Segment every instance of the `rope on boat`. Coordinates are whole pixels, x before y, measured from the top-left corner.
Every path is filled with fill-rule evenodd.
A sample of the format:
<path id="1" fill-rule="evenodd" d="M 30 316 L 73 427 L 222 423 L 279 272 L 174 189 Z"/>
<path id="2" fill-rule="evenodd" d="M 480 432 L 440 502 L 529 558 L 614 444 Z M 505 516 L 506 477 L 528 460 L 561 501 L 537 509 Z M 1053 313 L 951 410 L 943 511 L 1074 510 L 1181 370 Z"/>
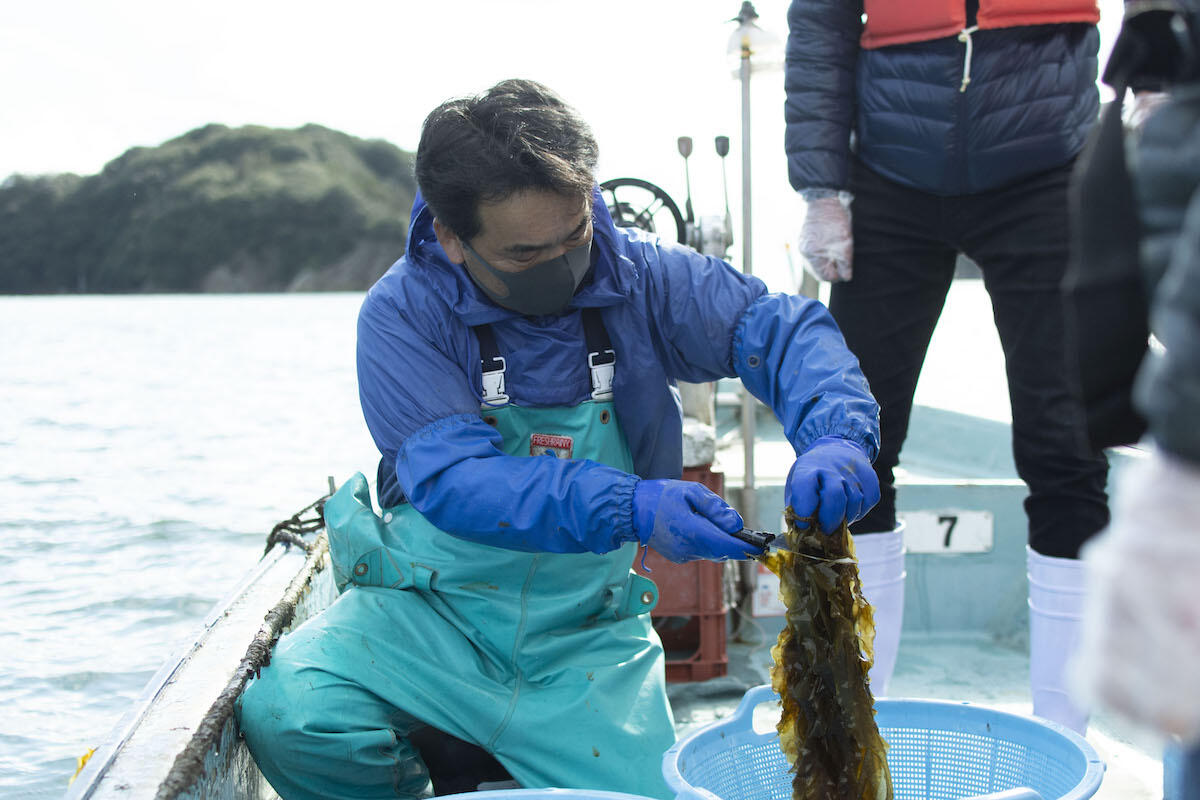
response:
<path id="1" fill-rule="evenodd" d="M 324 529 L 323 511 L 326 495 L 274 527 L 269 535 L 265 554 L 281 541 L 288 546 L 295 544 L 303 547 L 307 555 L 305 563 L 284 592 L 282 599 L 265 615 L 263 624 L 249 646 L 231 678 L 200 722 L 186 746 L 176 757 L 168 774 L 158 788 L 154 800 L 174 800 L 188 791 L 203 776 L 206 756 L 220 742 L 224 728 L 232 718 L 235 703 L 252 676 L 257 676 L 263 667 L 269 666 L 272 650 L 281 633 L 291 624 L 299 601 L 311 583 L 313 576 L 324 568 L 323 561 L 328 553 L 328 537 L 323 531 L 313 540 L 305 541 L 302 534 Z M 306 518 L 301 516 L 310 511 L 316 511 L 314 516 Z"/>
<path id="2" fill-rule="evenodd" d="M 324 527 L 323 509 L 325 501 L 330 497 L 326 495 L 302 509 L 289 518 L 276 524 L 268 535 L 264 551 L 264 556 L 279 542 L 300 546 L 308 551 L 315 541 L 307 541 L 303 537 Z M 305 518 L 301 516 L 310 511 L 316 511 L 312 517 Z"/>

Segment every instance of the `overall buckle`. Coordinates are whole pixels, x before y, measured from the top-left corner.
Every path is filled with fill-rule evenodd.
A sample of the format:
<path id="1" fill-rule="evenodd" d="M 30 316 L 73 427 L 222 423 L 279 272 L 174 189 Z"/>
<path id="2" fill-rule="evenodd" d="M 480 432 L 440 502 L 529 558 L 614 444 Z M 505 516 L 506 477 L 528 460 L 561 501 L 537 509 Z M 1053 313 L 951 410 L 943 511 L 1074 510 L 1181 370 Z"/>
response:
<path id="1" fill-rule="evenodd" d="M 486 408 L 500 406 L 508 404 L 510 398 L 505 392 L 505 380 L 506 360 L 501 356 L 497 356 L 492 359 L 492 365 L 499 364 L 495 369 L 482 371 L 482 387 L 483 391 L 482 406 Z"/>
<path id="2" fill-rule="evenodd" d="M 615 368 L 615 353 L 611 348 L 600 351 L 588 353 L 588 364 L 590 369 L 593 389 L 591 396 L 593 400 L 610 400 L 613 395 L 612 385 Z"/>

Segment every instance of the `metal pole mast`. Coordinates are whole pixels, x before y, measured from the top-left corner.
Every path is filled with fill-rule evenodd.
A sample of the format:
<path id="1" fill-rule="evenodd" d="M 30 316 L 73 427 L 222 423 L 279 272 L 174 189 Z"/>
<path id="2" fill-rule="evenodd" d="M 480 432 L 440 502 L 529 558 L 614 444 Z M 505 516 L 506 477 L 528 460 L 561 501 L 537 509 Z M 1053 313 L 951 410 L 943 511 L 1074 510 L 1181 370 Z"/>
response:
<path id="1" fill-rule="evenodd" d="M 742 180 L 742 269 L 745 275 L 753 275 L 752 259 L 751 116 L 750 96 L 751 52 L 749 37 L 743 36 L 741 44 L 740 69 L 741 94 Z M 742 515 L 747 526 L 758 527 L 755 487 L 756 398 L 742 385 L 741 428 L 744 450 L 744 473 L 742 499 Z M 750 2 L 744 2 L 739 17 L 740 22 L 748 22 L 758 16 Z"/>

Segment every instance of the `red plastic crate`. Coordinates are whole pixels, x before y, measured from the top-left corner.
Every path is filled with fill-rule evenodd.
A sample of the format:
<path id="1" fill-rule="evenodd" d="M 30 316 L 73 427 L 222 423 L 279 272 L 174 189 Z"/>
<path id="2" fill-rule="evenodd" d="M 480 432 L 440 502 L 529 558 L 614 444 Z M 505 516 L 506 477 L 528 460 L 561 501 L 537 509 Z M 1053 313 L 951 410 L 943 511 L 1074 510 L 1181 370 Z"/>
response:
<path id="1" fill-rule="evenodd" d="M 727 609 L 724 596 L 724 564 L 707 561 L 696 561 L 679 564 L 672 563 L 652 550 L 644 549 L 635 562 L 635 570 L 653 580 L 660 591 L 658 603 L 652 612 L 652 617 L 683 616 L 706 613 L 725 613 Z"/>
<path id="2" fill-rule="evenodd" d="M 666 617 L 655 620 L 655 627 L 663 641 L 666 658 L 666 681 L 671 682 L 685 682 L 705 680 L 726 675 L 728 668 L 728 660 L 726 650 L 726 614 L 722 612 L 715 614 L 697 614 L 687 618 Z"/>
<path id="3" fill-rule="evenodd" d="M 666 677 L 669 682 L 699 681 L 727 674 L 726 635 L 726 606 L 724 594 L 724 564 L 706 561 L 674 564 L 651 550 L 646 550 L 644 562 L 648 569 L 644 569 L 641 555 L 635 563 L 635 569 L 654 580 L 659 590 L 659 601 L 651 615 L 666 652 Z M 703 466 L 683 469 L 683 479 L 702 483 L 719 495 L 724 495 L 724 474 Z"/>

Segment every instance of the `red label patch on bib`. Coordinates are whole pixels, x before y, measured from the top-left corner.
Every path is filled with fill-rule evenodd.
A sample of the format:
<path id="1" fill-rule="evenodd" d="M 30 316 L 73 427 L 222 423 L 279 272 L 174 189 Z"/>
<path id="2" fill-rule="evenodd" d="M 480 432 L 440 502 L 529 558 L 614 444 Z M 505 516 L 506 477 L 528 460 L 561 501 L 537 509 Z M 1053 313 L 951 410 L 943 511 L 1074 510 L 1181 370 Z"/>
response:
<path id="1" fill-rule="evenodd" d="M 530 456 L 548 455 L 559 458 L 571 458 L 573 449 L 573 438 L 566 436 L 536 433 L 531 435 L 530 444 Z"/>

